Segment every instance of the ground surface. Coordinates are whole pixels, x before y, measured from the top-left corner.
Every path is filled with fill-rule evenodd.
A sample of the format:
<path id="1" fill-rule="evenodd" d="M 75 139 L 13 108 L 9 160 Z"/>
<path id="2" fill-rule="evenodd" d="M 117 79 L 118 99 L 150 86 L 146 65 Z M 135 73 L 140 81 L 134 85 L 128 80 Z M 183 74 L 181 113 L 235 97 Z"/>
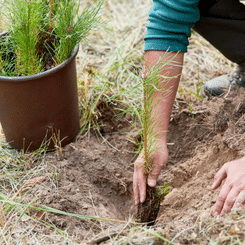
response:
<path id="1" fill-rule="evenodd" d="M 233 237 L 245 234 L 245 210 L 224 220 L 215 220 L 209 215 L 218 193 L 210 190 L 214 174 L 226 162 L 244 156 L 244 101 L 244 92 L 230 92 L 226 97 L 206 102 L 189 94 L 194 93 L 199 94 L 201 84 L 219 75 L 230 73 L 235 66 L 198 35 L 193 34 L 190 41 L 178 93 L 170 123 L 168 138 L 168 146 L 170 158 L 159 179 L 159 185 L 168 182 L 173 189 L 162 204 L 156 225 L 151 231 L 157 231 L 164 237 L 181 244 L 240 244 L 234 242 Z M 26 204 L 42 204 L 65 212 L 102 217 L 124 221 L 128 221 L 136 212 L 133 202 L 132 183 L 134 151 L 135 145 L 128 139 L 137 136 L 137 132 L 126 120 L 132 120 L 129 114 L 121 119 L 113 116 L 118 112 L 112 107 L 101 104 L 99 109 L 102 116 L 97 124 L 104 125 L 98 133 L 93 130 L 62 149 L 63 159 L 55 153 L 47 153 L 41 162 L 31 159 L 25 162 L 26 157 L 21 155 L 19 159 L 1 152 L 1 190 L 8 198 Z M 134 71 L 142 67 L 143 45 L 148 13 L 153 1 L 113 1 L 106 1 L 102 20 L 106 23 L 106 28 L 102 27 L 91 36 L 90 41 L 93 47 L 81 46 L 77 61 L 80 95 L 82 88 L 91 88 L 86 99 L 90 103 L 97 94 L 103 93 L 110 96 L 138 83 Z M 40 218 L 68 233 L 70 237 L 56 229 L 50 229 L 31 220 L 28 211 L 18 223 L 20 217 L 26 210 L 3 212 L 0 205 L 0 216 L 1 244 L 11 244 L 12 238 L 16 239 L 16 244 L 74 244 L 87 244 L 89 240 L 119 231 L 126 227 L 128 231 L 118 237 L 112 237 L 106 242 L 111 244 L 163 244 L 163 241 L 154 243 L 155 236 L 150 236 L 148 232 L 143 233 L 141 228 L 129 230 L 127 224 L 113 221 L 98 221 L 53 214 L 33 211 L 36 218 Z M 25 181 L 41 175 L 45 176 L 46 180 L 16 199 Z M 90 80 L 90 73 L 95 73 L 99 78 L 99 85 Z M 4 20 L 0 17 L 0 30 L 6 30 Z M 122 239 L 127 239 L 120 243 L 112 241 Z M 127 102 L 131 96 L 125 96 Z M 5 137 L 0 133 L 1 141 Z M 182 89 L 189 88 L 189 93 Z M 213 242 L 216 238 L 221 240 Z M 0 5 L 5 1 L 0 0 Z M 88 4 L 92 1 L 84 1 Z"/>
<path id="2" fill-rule="evenodd" d="M 170 158 L 159 179 L 159 185 L 169 183 L 172 189 L 161 206 L 157 222 L 159 226 L 165 227 L 169 222 L 174 220 L 180 222 L 172 230 L 179 230 L 192 226 L 203 212 L 210 214 L 218 192 L 210 191 L 214 175 L 225 162 L 233 160 L 241 156 L 244 149 L 244 143 L 243 134 L 245 130 L 244 122 L 245 104 L 245 91 L 241 89 L 232 91 L 224 98 L 220 98 L 209 101 L 197 99 L 192 103 L 192 110 L 190 111 L 188 99 L 184 100 L 179 97 L 176 101 L 171 120 L 168 137 L 168 146 Z M 104 104 L 99 106 L 104 115 L 100 119 L 100 125 L 105 125 L 99 130 L 104 138 L 93 133 L 82 137 L 63 148 L 63 160 L 57 160 L 56 155 L 51 155 L 51 161 L 59 170 L 58 184 L 54 186 L 47 180 L 33 189 L 33 193 L 39 193 L 41 203 L 66 212 L 126 221 L 136 214 L 133 202 L 132 182 L 134 151 L 135 146 L 129 139 L 138 135 L 128 121 L 132 119 L 128 113 L 120 119 L 116 116 L 116 110 Z M 111 231 L 118 230 L 120 226 L 119 222 L 87 221 L 71 217 L 48 214 L 44 218 L 59 228 L 66 229 L 78 241 L 83 241 L 107 229 Z"/>

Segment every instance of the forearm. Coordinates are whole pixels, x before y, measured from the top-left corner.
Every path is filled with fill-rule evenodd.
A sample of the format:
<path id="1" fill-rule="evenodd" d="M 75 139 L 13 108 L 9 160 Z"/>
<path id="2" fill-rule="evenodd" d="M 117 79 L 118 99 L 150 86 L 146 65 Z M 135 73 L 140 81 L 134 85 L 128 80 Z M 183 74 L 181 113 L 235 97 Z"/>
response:
<path id="1" fill-rule="evenodd" d="M 145 73 L 146 73 L 161 60 L 161 63 L 164 64 L 167 60 L 171 60 L 170 64 L 163 66 L 158 75 L 160 75 L 159 79 L 161 79 L 161 82 L 158 88 L 158 91 L 155 91 L 153 95 L 153 107 L 154 109 L 152 113 L 156 115 L 155 120 L 155 124 L 158 125 L 156 129 L 158 133 L 162 140 L 166 141 L 167 137 L 167 133 L 170 117 L 178 86 L 182 69 L 184 54 L 183 52 L 178 53 L 174 52 L 168 53 L 166 56 L 166 51 L 146 51 L 145 56 Z M 165 79 L 161 77 L 162 76 L 169 77 Z"/>

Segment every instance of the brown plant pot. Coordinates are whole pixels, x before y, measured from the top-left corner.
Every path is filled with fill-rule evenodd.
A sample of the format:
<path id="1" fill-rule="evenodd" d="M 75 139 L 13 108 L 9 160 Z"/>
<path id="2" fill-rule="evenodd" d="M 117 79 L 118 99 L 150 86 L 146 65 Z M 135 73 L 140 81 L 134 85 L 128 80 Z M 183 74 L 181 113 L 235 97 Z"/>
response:
<path id="1" fill-rule="evenodd" d="M 49 139 L 54 133 L 59 136 L 62 145 L 69 143 L 75 138 L 79 131 L 80 126 L 79 117 L 77 84 L 76 65 L 75 58 L 79 49 L 78 46 L 73 50 L 71 57 L 56 67 L 44 72 L 35 75 L 19 77 L 10 77 L 0 76 L 0 120 L 7 142 L 14 148 L 19 150 L 22 149 L 32 151 L 38 149 L 42 144 L 45 139 Z M 54 144 L 51 139 L 49 148 L 53 148 Z"/>

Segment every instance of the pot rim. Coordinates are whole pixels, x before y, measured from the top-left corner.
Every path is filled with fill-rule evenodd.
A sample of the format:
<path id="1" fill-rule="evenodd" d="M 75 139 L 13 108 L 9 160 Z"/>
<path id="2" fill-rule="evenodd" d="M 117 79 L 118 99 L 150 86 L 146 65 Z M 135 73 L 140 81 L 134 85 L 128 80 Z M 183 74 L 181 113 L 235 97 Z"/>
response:
<path id="1" fill-rule="evenodd" d="M 25 76 L 12 76 L 14 77 L 6 76 L 0 76 L 1 83 L 2 82 L 15 82 L 28 81 L 42 78 L 48 76 L 57 72 L 63 68 L 71 62 L 77 54 L 79 50 L 79 45 L 77 45 L 72 52 L 69 58 L 53 68 L 50 69 L 46 71 L 41 72 L 37 74 Z M 0 36 L 4 36 L 5 35 L 9 32 L 6 31 L 1 33 L 0 32 Z"/>

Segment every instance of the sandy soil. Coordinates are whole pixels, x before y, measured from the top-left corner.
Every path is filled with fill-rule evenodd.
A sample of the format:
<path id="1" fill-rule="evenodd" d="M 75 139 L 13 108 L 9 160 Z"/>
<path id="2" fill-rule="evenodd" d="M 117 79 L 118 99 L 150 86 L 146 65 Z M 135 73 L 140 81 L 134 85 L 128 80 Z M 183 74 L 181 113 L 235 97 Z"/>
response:
<path id="1" fill-rule="evenodd" d="M 210 214 L 219 191 L 211 191 L 212 179 L 219 168 L 226 162 L 239 158 L 243 154 L 245 146 L 244 142 L 245 122 L 244 114 L 245 110 L 245 89 L 240 89 L 229 92 L 225 98 L 216 98 L 210 101 L 183 96 L 176 100 L 170 123 L 168 138 L 169 162 L 161 173 L 158 184 L 170 183 L 171 191 L 166 197 L 161 206 L 157 221 L 158 226 L 165 227 L 169 225 L 169 221 L 179 221 L 178 230 L 193 225 L 201 213 L 205 212 Z M 128 139 L 139 136 L 128 121 L 132 120 L 131 116 L 127 114 L 121 118 L 116 117 L 117 112 L 114 107 L 101 104 L 99 108 L 102 116 L 99 120 L 99 125 L 105 125 L 99 129 L 104 138 L 93 132 L 89 135 L 84 136 L 63 148 L 63 159 L 59 161 L 55 155 L 50 156 L 51 161 L 50 166 L 55 165 L 59 170 L 58 182 L 55 186 L 48 180 L 34 188 L 32 192 L 39 195 L 42 204 L 67 212 L 128 221 L 136 212 L 133 201 L 132 182 L 133 168 L 132 164 L 135 158 L 135 145 Z M 69 234 L 73 235 L 75 240 L 80 241 L 88 240 L 106 229 L 116 230 L 120 227 L 118 222 L 89 221 L 76 218 L 51 214 L 47 214 L 42 217 L 61 229 L 68 229 Z M 169 229 L 173 232 L 177 228 L 170 225 Z M 190 102 L 193 107 L 190 111 Z"/>

